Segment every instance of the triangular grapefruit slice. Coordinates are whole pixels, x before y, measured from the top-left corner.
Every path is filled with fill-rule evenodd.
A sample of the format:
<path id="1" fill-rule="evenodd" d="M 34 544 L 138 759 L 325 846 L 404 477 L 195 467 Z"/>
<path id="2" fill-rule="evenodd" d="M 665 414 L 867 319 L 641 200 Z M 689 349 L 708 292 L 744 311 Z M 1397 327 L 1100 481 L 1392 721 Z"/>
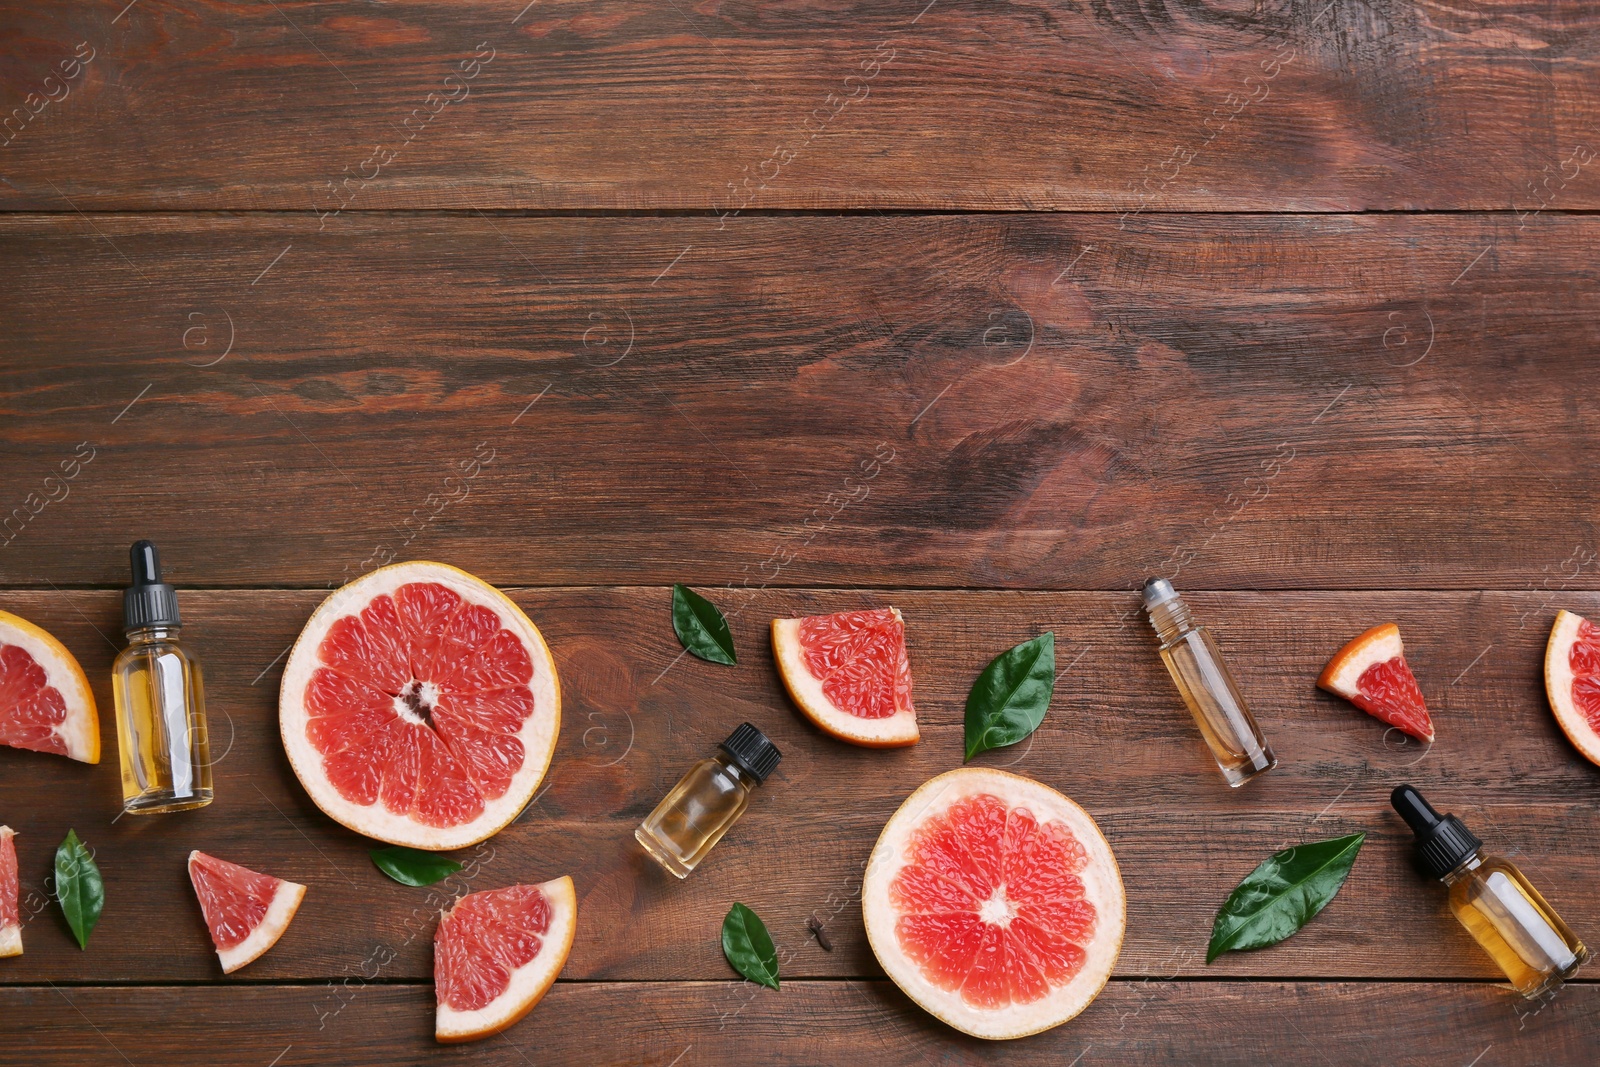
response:
<path id="1" fill-rule="evenodd" d="M 1368 630 L 1344 646 L 1327 664 L 1317 680 L 1317 686 L 1348 700 L 1374 717 L 1422 741 L 1433 742 L 1435 732 L 1420 689 L 1404 658 L 1401 636 L 1397 624 L 1389 623 Z"/>
<path id="2" fill-rule="evenodd" d="M 1580 753 L 1593 763 L 1600 765 L 1600 630 L 1586 618 L 1562 609 L 1557 614 L 1547 646 L 1545 660 L 1545 679 L 1548 698 L 1559 725 Z"/>
<path id="3" fill-rule="evenodd" d="M 960 768 L 931 779 L 907 799 L 882 830 L 862 884 L 863 916 L 870 945 L 888 976 L 916 1003 L 956 1029 L 983 1039 L 1010 1039 L 1041 1032 L 1075 1017 L 1098 995 L 1112 972 L 1125 932 L 1126 900 L 1116 860 L 1093 819 L 1073 801 L 1036 781 L 990 768 Z"/>
<path id="4" fill-rule="evenodd" d="M 87 679 L 75 658 L 62 644 L 44 630 L 12 614 L 0 611 L 0 745 L 63 755 L 92 765 L 100 761 L 100 733 L 95 703 Z"/>
<path id="5" fill-rule="evenodd" d="M 835 738 L 866 747 L 883 748 L 913 745 L 919 738 L 903 619 L 898 609 L 889 608 L 789 619 L 774 619 L 771 625 L 774 654 L 780 675 L 796 704 L 815 725 Z"/>
<path id="6" fill-rule="evenodd" d="M 313 801 L 332 818 L 359 833 L 390 843 L 431 850 L 453 849 L 483 841 L 515 818 L 530 801 L 549 764 L 560 726 L 559 691 L 554 661 L 538 629 L 507 596 L 468 573 L 439 563 L 409 562 L 377 569 L 334 592 L 312 615 L 289 657 L 280 692 L 280 725 L 289 761 Z"/>
<path id="7" fill-rule="evenodd" d="M 549 990 L 569 956 L 574 939 L 577 909 L 574 885 L 569 876 L 536 885 L 520 885 L 463 896 L 442 916 L 435 937 L 436 1039 L 443 1044 L 473 1041 L 502 1031 L 523 1018 Z"/>
<path id="8" fill-rule="evenodd" d="M 0 826 L 0 958 L 21 955 L 23 951 L 19 905 L 19 885 L 18 868 L 14 844 L 14 832 L 9 826 Z"/>
<path id="9" fill-rule="evenodd" d="M 258 958 L 272 947 L 283 935 L 297 911 L 305 894 L 305 886 L 272 877 L 197 851 L 189 855 L 188 869 L 199 904 L 225 974 L 234 972 Z"/>

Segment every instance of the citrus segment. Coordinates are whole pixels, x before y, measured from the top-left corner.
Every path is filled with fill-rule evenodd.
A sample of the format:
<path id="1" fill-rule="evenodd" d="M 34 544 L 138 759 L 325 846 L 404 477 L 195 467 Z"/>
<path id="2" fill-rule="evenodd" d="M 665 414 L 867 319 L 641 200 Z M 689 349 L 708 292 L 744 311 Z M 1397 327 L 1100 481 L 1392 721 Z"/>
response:
<path id="1" fill-rule="evenodd" d="M 189 856 L 188 869 L 200 908 L 225 973 L 231 973 L 260 957 L 281 938 L 298 909 L 305 893 L 305 886 L 259 873 L 236 864 L 194 850 Z"/>
<path id="2" fill-rule="evenodd" d="M 23 951 L 20 920 L 18 867 L 14 845 L 14 831 L 7 826 L 0 826 L 0 958 L 21 955 Z"/>
<path id="3" fill-rule="evenodd" d="M 63 755 L 92 765 L 100 759 L 99 724 L 93 697 L 83 671 L 69 651 L 47 632 L 19 617 L 0 611 L 0 745 Z"/>
<path id="4" fill-rule="evenodd" d="M 897 609 L 890 608 L 772 621 L 772 632 L 775 660 L 786 687 L 798 706 L 820 729 L 837 738 L 867 747 L 897 747 L 916 743 L 919 737 L 912 697 L 912 684 L 902 616 Z"/>
<path id="5" fill-rule="evenodd" d="M 338 822 L 380 840 L 419 848 L 450 849 L 484 840 L 512 819 L 527 804 L 548 766 L 559 726 L 559 696 L 554 663 L 539 631 L 507 597 L 469 574 L 441 564 L 418 562 L 383 567 L 338 590 L 313 613 L 289 658 L 280 699 L 281 727 L 292 765 L 314 801 Z"/>
<path id="6" fill-rule="evenodd" d="M 990 1039 L 1015 1038 L 1053 1027 L 1075 1016 L 1094 999 L 1111 974 L 1125 929 L 1125 897 L 1115 859 L 1092 818 L 1068 798 L 1030 779 L 988 768 L 962 768 L 931 779 L 905 801 L 880 834 L 863 886 L 863 913 L 869 941 L 884 971 L 919 1005 L 963 1032 Z"/>
<path id="7" fill-rule="evenodd" d="M 1559 725 L 1574 745 L 1590 761 L 1600 765 L 1600 630 L 1584 617 L 1562 609 L 1557 615 L 1546 649 L 1545 676 L 1547 695 Z"/>
<path id="8" fill-rule="evenodd" d="M 1330 660 L 1317 680 L 1318 686 L 1348 700 L 1374 717 L 1423 741 L 1432 742 L 1436 735 L 1421 692 L 1403 654 L 1403 646 L 1397 625 L 1390 623 L 1370 629 L 1347 644 Z"/>
<path id="9" fill-rule="evenodd" d="M 519 885 L 471 894 L 460 899 L 441 919 L 435 937 L 436 1040 L 447 1043 L 475 1040 L 503 1030 L 524 1017 L 551 987 L 569 955 L 575 932 L 577 902 L 571 877 L 563 877 L 538 885 Z"/>

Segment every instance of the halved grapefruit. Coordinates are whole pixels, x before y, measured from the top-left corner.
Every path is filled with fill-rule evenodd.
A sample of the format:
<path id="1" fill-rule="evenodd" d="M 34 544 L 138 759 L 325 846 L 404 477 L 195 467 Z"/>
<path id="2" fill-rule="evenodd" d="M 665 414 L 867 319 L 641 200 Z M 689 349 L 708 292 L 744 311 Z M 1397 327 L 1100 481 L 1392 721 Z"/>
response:
<path id="1" fill-rule="evenodd" d="M 409 562 L 380 568 L 335 591 L 312 615 L 289 656 L 280 691 L 280 725 L 290 763 L 313 801 L 333 819 L 358 832 L 385 842 L 430 850 L 452 849 L 484 841 L 516 817 L 531 799 L 551 760 L 559 728 L 559 689 L 554 661 L 538 629 L 507 596 L 466 572 L 439 563 Z"/>
<path id="2" fill-rule="evenodd" d="M 21 955 L 23 951 L 20 920 L 18 867 L 13 839 L 15 835 L 13 830 L 7 826 L 0 826 L 0 958 Z"/>
<path id="3" fill-rule="evenodd" d="M 780 675 L 794 701 L 813 723 L 835 738 L 866 747 L 881 748 L 914 745 L 919 739 L 903 619 L 898 609 L 888 608 L 791 619 L 774 619 L 771 625 L 774 654 Z"/>
<path id="4" fill-rule="evenodd" d="M 1397 624 L 1389 623 L 1368 630 L 1344 646 L 1327 664 L 1317 680 L 1317 686 L 1348 700 L 1374 717 L 1423 741 L 1430 742 L 1435 738 L 1434 728 L 1419 687 L 1404 658 L 1401 636 Z"/>
<path id="5" fill-rule="evenodd" d="M 63 755 L 92 765 L 100 761 L 100 733 L 94 698 L 80 665 L 67 649 L 49 633 L 19 617 L 0 610 L 0 745 Z"/>
<path id="6" fill-rule="evenodd" d="M 1095 998 L 1111 975 L 1124 936 L 1126 899 L 1115 857 L 1091 816 L 1065 796 L 1035 781 L 999 770 L 973 767 L 954 770 L 929 780 L 906 800 L 882 830 L 863 882 L 863 916 L 870 945 L 888 976 L 915 1002 L 954 1028 L 982 1039 L 1010 1039 L 1040 1032 L 1072 1019 Z"/>
<path id="7" fill-rule="evenodd" d="M 283 936 L 300 905 L 306 891 L 305 886 L 266 875 L 195 850 L 188 857 L 188 870 L 205 921 L 225 974 L 236 971 L 264 954 Z"/>
<path id="8" fill-rule="evenodd" d="M 1557 615 L 1547 645 L 1544 668 L 1547 694 L 1558 723 L 1575 747 L 1590 761 L 1600 766 L 1600 630 L 1586 618 L 1562 609 Z"/>
<path id="9" fill-rule="evenodd" d="M 441 919 L 435 935 L 436 1039 L 443 1044 L 477 1040 L 506 1029 L 526 1015 L 551 987 L 570 954 L 575 932 L 577 906 L 573 881 L 566 876 L 538 885 L 521 885 L 475 893 L 460 899 Z"/>

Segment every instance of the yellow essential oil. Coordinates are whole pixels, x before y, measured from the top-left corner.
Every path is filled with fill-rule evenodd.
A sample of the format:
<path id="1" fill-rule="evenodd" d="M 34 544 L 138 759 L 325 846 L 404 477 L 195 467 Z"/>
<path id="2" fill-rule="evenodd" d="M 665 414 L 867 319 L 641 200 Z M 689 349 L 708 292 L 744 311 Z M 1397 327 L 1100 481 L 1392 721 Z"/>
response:
<path id="1" fill-rule="evenodd" d="M 139 541 L 129 550 L 134 582 L 124 593 L 124 629 L 130 645 L 117 656 L 112 670 L 125 812 L 131 814 L 173 812 L 203 807 L 213 800 L 212 774 L 200 667 L 178 643 L 181 625 L 175 589 L 161 580 L 158 552 L 150 541 Z"/>
<path id="2" fill-rule="evenodd" d="M 719 755 L 697 762 L 682 778 L 635 831 L 635 836 L 648 855 L 679 879 L 686 877 L 745 811 L 753 788 L 764 782 L 782 758 L 779 750 L 755 726 L 744 722 L 720 746 Z"/>
<path id="3" fill-rule="evenodd" d="M 1590 952 L 1516 866 L 1503 858 L 1481 853 L 1482 843 L 1455 815 L 1440 816 L 1414 788 L 1404 784 L 1393 791 L 1390 801 L 1417 837 L 1418 865 L 1427 876 L 1439 879 L 1449 886 L 1449 908 L 1454 915 L 1504 972 L 1515 990 L 1530 999 L 1555 990 L 1588 960 Z"/>

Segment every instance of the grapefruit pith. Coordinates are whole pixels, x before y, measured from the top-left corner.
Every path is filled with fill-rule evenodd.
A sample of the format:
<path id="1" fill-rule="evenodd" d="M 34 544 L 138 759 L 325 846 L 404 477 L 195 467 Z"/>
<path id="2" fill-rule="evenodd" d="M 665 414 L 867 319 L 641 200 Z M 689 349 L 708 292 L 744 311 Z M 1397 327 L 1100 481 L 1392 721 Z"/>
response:
<path id="1" fill-rule="evenodd" d="M 1557 615 L 1547 645 L 1544 668 L 1547 694 L 1553 711 L 1562 730 L 1585 758 L 1600 766 L 1600 630 L 1586 618 L 1562 609 Z"/>
<path id="2" fill-rule="evenodd" d="M 1041 783 L 997 769 L 970 767 L 939 774 L 914 792 L 888 821 L 875 846 L 863 884 L 863 916 L 870 945 L 888 976 L 916 1003 L 956 1029 L 983 1039 L 1010 1039 L 1043 1031 L 1075 1017 L 1097 996 L 1112 972 L 1125 932 L 1126 898 L 1113 852 L 1090 815 L 1072 801 Z"/>
<path id="3" fill-rule="evenodd" d="M 560 727 L 559 689 L 554 661 L 538 629 L 507 596 L 466 572 L 439 563 L 411 562 L 382 567 L 333 592 L 312 615 L 287 660 L 280 697 L 280 724 L 289 761 L 313 801 L 332 818 L 357 832 L 390 843 L 436 851 L 484 841 L 516 817 L 531 799 L 548 766 Z"/>
<path id="4" fill-rule="evenodd" d="M 100 761 L 100 735 L 95 703 L 87 679 L 75 658 L 62 644 L 44 630 L 12 614 L 0 611 L 0 745 L 63 755 L 92 765 Z"/>
<path id="5" fill-rule="evenodd" d="M 835 738 L 866 747 L 884 748 L 912 745 L 919 739 L 903 620 L 899 611 L 892 608 L 844 612 L 821 616 L 772 620 L 772 640 L 778 671 L 795 703 L 814 724 Z"/>
<path id="6" fill-rule="evenodd" d="M 1346 699 L 1376 718 L 1422 741 L 1433 742 L 1435 732 L 1421 692 L 1403 654 L 1403 646 L 1398 626 L 1390 622 L 1368 630 L 1344 646 L 1327 664 L 1317 680 L 1317 686 Z"/>
<path id="7" fill-rule="evenodd" d="M 188 869 L 199 905 L 225 974 L 234 972 L 263 955 L 283 936 L 303 900 L 305 886 L 266 875 L 195 850 L 189 856 Z"/>
<path id="8" fill-rule="evenodd" d="M 18 867 L 14 846 L 14 831 L 7 826 L 0 826 L 0 958 L 21 955 L 23 951 L 20 920 Z"/>
<path id="9" fill-rule="evenodd" d="M 551 987 L 570 954 L 576 927 L 576 898 L 572 878 L 564 876 L 538 885 L 519 885 L 471 894 L 458 900 L 441 918 L 435 937 L 436 1039 L 443 1044 L 477 1040 L 506 1029 L 526 1015 Z"/>

